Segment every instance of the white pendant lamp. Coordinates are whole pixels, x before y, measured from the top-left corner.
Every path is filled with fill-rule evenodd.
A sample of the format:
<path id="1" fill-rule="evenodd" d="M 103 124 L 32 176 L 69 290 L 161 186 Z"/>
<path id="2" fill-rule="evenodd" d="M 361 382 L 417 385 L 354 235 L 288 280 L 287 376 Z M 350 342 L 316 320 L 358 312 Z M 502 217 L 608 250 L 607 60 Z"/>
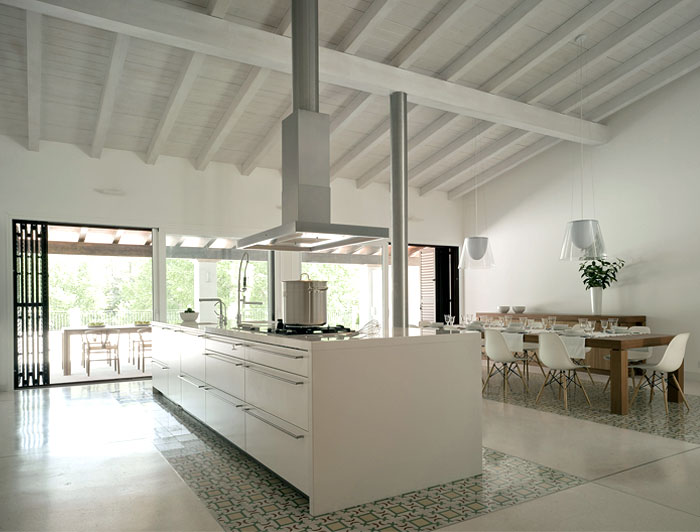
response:
<path id="1" fill-rule="evenodd" d="M 600 225 L 598 219 L 583 219 L 583 143 L 581 140 L 580 149 L 580 182 L 581 196 L 580 200 L 581 208 L 581 219 L 568 221 L 559 260 L 580 261 L 605 258 L 606 254 L 605 246 Z M 583 127 L 583 79 L 582 74 L 583 68 L 581 60 L 585 35 L 576 36 L 575 42 L 579 45 L 579 61 L 580 103 L 579 110 L 581 127 Z M 572 185 L 572 212 L 573 210 L 573 183 Z M 592 196 L 593 211 L 595 211 L 593 194 Z"/>
<path id="2" fill-rule="evenodd" d="M 495 265 L 489 242 L 489 238 L 484 236 L 471 236 L 464 239 L 463 245 L 460 256 L 459 269 L 488 269 Z M 474 227 L 477 231 L 478 219 L 478 169 L 475 176 L 475 223 Z M 477 156 L 476 136 L 475 141 L 474 157 Z"/>

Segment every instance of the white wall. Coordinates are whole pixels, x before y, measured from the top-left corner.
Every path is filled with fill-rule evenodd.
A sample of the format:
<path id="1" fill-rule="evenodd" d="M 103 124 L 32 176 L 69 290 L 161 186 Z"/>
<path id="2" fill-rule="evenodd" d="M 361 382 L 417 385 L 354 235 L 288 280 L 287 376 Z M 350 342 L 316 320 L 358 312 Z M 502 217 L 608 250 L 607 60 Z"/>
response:
<path id="1" fill-rule="evenodd" d="M 624 258 L 628 263 L 619 275 L 619 282 L 603 292 L 603 311 L 622 314 L 645 314 L 653 331 L 673 333 L 691 331 L 691 338 L 686 357 L 686 370 L 694 380 L 700 376 L 700 149 L 700 107 L 697 96 L 700 90 L 700 72 L 696 71 L 619 113 L 609 121 L 613 139 L 605 145 L 586 150 L 584 172 L 585 217 L 591 217 L 591 176 L 594 184 L 596 215 L 601 224 L 609 255 Z M 572 177 L 577 179 L 580 172 L 579 146 L 563 143 L 482 187 L 479 191 L 479 231 L 491 237 L 496 264 L 494 270 L 468 271 L 465 283 L 467 312 L 494 310 L 498 304 L 527 305 L 529 310 L 575 313 L 590 313 L 590 299 L 579 278 L 578 263 L 558 261 L 566 222 L 571 218 Z M 466 234 L 473 230 L 474 194 L 464 198 Z M 578 190 L 573 201 L 578 205 Z"/>
<path id="2" fill-rule="evenodd" d="M 12 304 L 10 219 L 21 218 L 42 221 L 146 227 L 157 227 L 166 232 L 195 235 L 240 237 L 280 224 L 281 181 L 277 171 L 259 169 L 250 177 L 240 176 L 234 166 L 212 162 L 204 173 L 195 171 L 188 160 L 162 156 L 155 165 L 145 165 L 140 154 L 106 149 L 101 159 L 91 159 L 80 147 L 42 141 L 40 152 L 30 152 L 11 138 L 0 136 L 0 272 L 0 389 L 11 384 L 12 331 L 11 320 Z M 462 207 L 460 202 L 449 202 L 444 194 L 419 197 L 412 188 L 409 200 L 409 212 L 414 221 L 409 222 L 409 242 L 429 244 L 458 245 L 462 238 Z M 332 222 L 388 226 L 390 219 L 390 199 L 387 185 L 375 184 L 361 191 L 356 190 L 353 182 L 340 179 L 332 184 Z M 124 190 L 125 196 L 107 196 L 96 193 L 94 188 L 116 188 Z"/>

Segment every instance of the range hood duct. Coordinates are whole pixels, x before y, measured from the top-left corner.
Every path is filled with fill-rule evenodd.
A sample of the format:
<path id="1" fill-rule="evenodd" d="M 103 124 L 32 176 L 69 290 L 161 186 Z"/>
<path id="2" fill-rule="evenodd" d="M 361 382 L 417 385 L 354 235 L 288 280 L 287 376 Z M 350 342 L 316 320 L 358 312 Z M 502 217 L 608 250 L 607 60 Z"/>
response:
<path id="1" fill-rule="evenodd" d="M 318 65 L 318 9 L 317 0 L 292 0 L 293 112 L 282 122 L 282 225 L 238 240 L 237 248 L 285 251 L 320 251 L 344 246 L 361 244 L 388 238 L 388 229 L 384 228 L 336 224 L 331 223 L 330 156 L 329 116 L 319 112 Z"/>

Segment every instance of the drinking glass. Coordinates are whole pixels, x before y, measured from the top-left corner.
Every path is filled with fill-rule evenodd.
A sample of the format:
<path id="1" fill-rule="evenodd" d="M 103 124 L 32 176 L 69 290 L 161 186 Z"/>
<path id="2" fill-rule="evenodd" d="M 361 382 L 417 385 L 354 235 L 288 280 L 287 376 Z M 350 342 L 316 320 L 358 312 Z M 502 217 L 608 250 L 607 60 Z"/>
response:
<path id="1" fill-rule="evenodd" d="M 555 328 L 556 322 L 557 320 L 556 316 L 549 316 L 548 318 L 550 325 L 551 330 L 554 330 Z"/>
<path id="2" fill-rule="evenodd" d="M 511 316 L 508 316 L 504 317 L 504 323 L 506 328 L 510 328 L 512 322 L 512 318 Z"/>
<path id="3" fill-rule="evenodd" d="M 578 318 L 578 322 L 580 327 L 583 328 L 585 328 L 588 320 L 587 318 Z"/>
<path id="4" fill-rule="evenodd" d="M 590 334 L 594 332 L 596 322 L 595 320 L 587 320 L 584 330 L 587 334 Z"/>
<path id="5" fill-rule="evenodd" d="M 445 325 L 449 326 L 453 326 L 455 317 L 449 314 L 445 314 L 444 317 L 444 321 Z"/>
<path id="6" fill-rule="evenodd" d="M 608 326 L 609 320 L 607 319 L 601 319 L 601 329 L 603 333 L 607 333 L 608 331 Z"/>
<path id="7" fill-rule="evenodd" d="M 618 318 L 609 318 L 609 322 L 613 330 L 612 332 L 614 332 L 614 328 L 616 328 L 618 325 Z"/>

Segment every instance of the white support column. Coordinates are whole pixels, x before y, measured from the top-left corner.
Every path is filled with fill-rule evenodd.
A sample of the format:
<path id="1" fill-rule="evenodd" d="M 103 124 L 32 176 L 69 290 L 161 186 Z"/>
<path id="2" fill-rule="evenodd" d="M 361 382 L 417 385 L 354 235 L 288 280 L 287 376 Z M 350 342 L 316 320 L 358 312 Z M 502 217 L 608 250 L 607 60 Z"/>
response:
<path id="1" fill-rule="evenodd" d="M 167 305 L 166 282 L 166 234 L 155 227 L 152 231 L 152 275 L 153 297 L 153 318 L 157 321 L 167 321 Z"/>
<path id="2" fill-rule="evenodd" d="M 214 311 L 214 302 L 200 302 L 199 298 L 210 298 L 219 297 L 217 293 L 217 264 L 215 261 L 201 260 L 196 260 L 194 266 L 194 277 L 195 281 L 194 292 L 194 302 L 195 308 L 200 314 L 198 320 L 201 322 L 218 322 L 218 318 Z"/>

